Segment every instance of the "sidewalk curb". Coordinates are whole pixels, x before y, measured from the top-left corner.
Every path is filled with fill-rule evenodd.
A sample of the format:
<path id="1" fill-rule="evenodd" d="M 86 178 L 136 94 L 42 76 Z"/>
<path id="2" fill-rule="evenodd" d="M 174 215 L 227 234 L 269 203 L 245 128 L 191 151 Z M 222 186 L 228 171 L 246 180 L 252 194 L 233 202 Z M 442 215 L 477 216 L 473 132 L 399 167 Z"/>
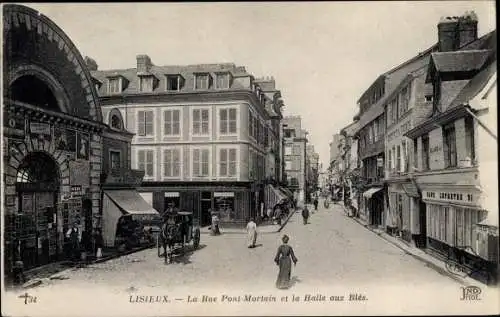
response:
<path id="1" fill-rule="evenodd" d="M 440 274 L 448 277 L 465 286 L 472 285 L 486 287 L 488 286 L 481 283 L 473 281 L 469 281 L 454 274 L 450 272 L 429 260 L 419 255 L 414 253 L 410 250 L 406 249 L 390 239 L 384 236 L 384 232 L 379 233 L 374 230 L 370 228 L 359 220 L 353 217 L 347 217 L 349 218 L 375 234 L 384 240 L 390 243 L 403 251 L 404 253 L 409 255 L 427 265 L 428 267 L 433 269 Z M 347 210 L 343 204 L 341 205 L 345 212 L 347 212 Z"/>
<path id="2" fill-rule="evenodd" d="M 281 232 L 281 231 L 286 225 L 291 217 L 299 211 L 297 210 L 292 211 L 294 212 L 289 212 L 289 214 L 285 220 L 281 225 L 279 229 L 273 233 L 277 233 Z"/>

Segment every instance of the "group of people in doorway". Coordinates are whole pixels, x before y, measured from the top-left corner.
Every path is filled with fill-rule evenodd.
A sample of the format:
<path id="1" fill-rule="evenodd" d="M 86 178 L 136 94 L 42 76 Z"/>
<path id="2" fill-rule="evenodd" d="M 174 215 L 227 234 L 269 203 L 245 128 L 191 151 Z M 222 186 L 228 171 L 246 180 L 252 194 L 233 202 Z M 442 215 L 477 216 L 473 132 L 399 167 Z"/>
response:
<path id="1" fill-rule="evenodd" d="M 75 221 L 71 227 L 67 231 L 65 236 L 68 255 L 70 259 L 76 262 L 81 261 L 89 261 L 89 256 L 87 255 L 93 254 L 96 258 L 100 258 L 102 255 L 102 250 L 104 243 L 102 234 L 101 229 L 97 228 L 92 236 L 87 230 L 82 230 L 79 221 Z"/>

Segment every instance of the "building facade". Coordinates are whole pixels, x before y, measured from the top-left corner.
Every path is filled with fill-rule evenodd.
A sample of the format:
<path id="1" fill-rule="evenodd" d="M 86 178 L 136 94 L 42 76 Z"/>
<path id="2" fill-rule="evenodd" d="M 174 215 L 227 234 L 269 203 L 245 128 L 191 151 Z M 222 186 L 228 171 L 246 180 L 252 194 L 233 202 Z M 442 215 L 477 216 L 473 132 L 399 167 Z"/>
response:
<path id="1" fill-rule="evenodd" d="M 245 68 L 231 64 L 214 64 L 179 66 L 155 66 L 147 55 L 138 55 L 136 68 L 117 70 L 95 70 L 91 73 L 95 79 L 103 109 L 104 122 L 109 124 L 112 111 L 118 111 L 124 119 L 125 128 L 135 135 L 131 143 L 132 168 L 144 171 L 144 179 L 140 190 L 144 198 L 151 201 L 155 209 L 162 212 L 171 201 L 181 209 L 193 211 L 202 226 L 210 223 L 210 211 L 217 210 L 223 223 L 243 224 L 250 215 L 255 217 L 263 197 L 263 189 L 266 172 L 270 115 L 266 110 L 266 95 Z"/>
<path id="2" fill-rule="evenodd" d="M 21 260 L 27 269 L 66 259 L 67 241 L 64 233 L 76 223 L 80 228 L 81 233 L 91 234 L 99 225 L 101 200 L 100 191 L 102 136 L 103 130 L 101 109 L 91 75 L 79 51 L 65 33 L 46 16 L 28 7 L 17 5 L 4 5 L 3 10 L 3 93 L 3 165 L 4 169 L 3 182 L 4 197 L 3 204 L 5 242 L 4 247 L 6 277 L 10 272 L 14 260 Z"/>
<path id="3" fill-rule="evenodd" d="M 357 181 L 356 176 L 358 172 L 357 141 L 355 136 L 358 128 L 356 120 L 340 130 L 341 141 L 340 152 L 341 163 L 342 168 L 340 172 L 342 176 L 342 199 L 345 205 L 351 207 L 355 215 L 357 215 L 359 194 L 357 189 L 356 182 Z"/>
<path id="4" fill-rule="evenodd" d="M 306 173 L 306 156 L 307 132 L 301 127 L 301 116 L 286 116 L 283 120 L 284 154 L 284 172 L 286 176 L 287 186 L 293 193 L 299 204 L 304 203 L 305 195 Z"/>
<path id="5" fill-rule="evenodd" d="M 414 150 L 416 154 L 416 182 L 422 193 L 422 201 L 420 229 L 428 248 L 452 256 L 460 263 L 469 268 L 479 260 L 484 261 L 494 277 L 498 267 L 498 191 L 497 182 L 489 180 L 490 176 L 497 173 L 498 167 L 496 151 L 491 150 L 497 147 L 496 122 L 496 40 L 496 31 L 477 39 L 477 17 L 472 13 L 457 18 L 443 19 L 438 26 L 439 34 L 439 52 L 433 53 L 427 70 L 426 83 L 428 87 L 425 94 L 431 109 L 424 121 L 405 134 L 415 142 Z"/>
<path id="6" fill-rule="evenodd" d="M 319 154 L 315 150 L 313 144 L 308 144 L 306 147 L 306 197 L 309 197 L 311 200 L 311 195 L 313 195 L 318 189 L 319 170 L 320 166 L 319 159 Z"/>

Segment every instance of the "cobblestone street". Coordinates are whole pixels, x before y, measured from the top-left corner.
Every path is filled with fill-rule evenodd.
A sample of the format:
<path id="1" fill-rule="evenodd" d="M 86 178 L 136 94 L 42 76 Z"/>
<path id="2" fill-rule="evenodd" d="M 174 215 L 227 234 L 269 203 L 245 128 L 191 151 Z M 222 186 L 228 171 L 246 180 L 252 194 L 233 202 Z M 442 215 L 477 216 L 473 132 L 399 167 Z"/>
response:
<path id="1" fill-rule="evenodd" d="M 279 308 L 281 296 L 296 294 L 304 301 L 308 295 L 322 303 L 320 294 L 346 297 L 335 306 L 318 306 L 326 312 L 333 308 L 352 312 L 352 307 L 343 306 L 351 294 L 365 294 L 372 305 L 384 300 L 385 294 L 397 292 L 401 289 L 421 298 L 431 298 L 437 294 L 455 294 L 459 298 L 461 285 L 448 277 L 441 275 L 346 216 L 339 205 L 333 205 L 327 210 L 321 208 L 312 214 L 307 225 L 303 225 L 300 213 L 293 215 L 281 233 L 266 233 L 259 236 L 257 249 L 246 248 L 246 234 L 227 234 L 214 237 L 203 233 L 201 248 L 166 266 L 154 248 L 84 268 L 71 269 L 57 274 L 64 279 L 48 281 L 30 292 L 40 298 L 47 298 L 55 295 L 82 298 L 100 298 L 115 296 L 126 303 L 138 300 L 136 296 L 163 296 L 167 293 L 170 301 L 176 302 L 175 298 L 179 298 L 177 305 L 169 306 L 172 310 L 184 314 L 182 303 L 186 303 L 188 296 L 197 296 L 200 301 L 203 295 L 214 296 L 216 304 L 233 303 L 229 298 L 235 294 L 251 294 L 275 299 Z M 274 284 L 278 269 L 273 260 L 277 246 L 285 233 L 291 237 L 290 242 L 299 261 L 292 271 L 293 287 L 287 291 L 276 290 Z M 236 302 L 216 314 L 237 314 L 247 304 Z M 414 301 L 410 297 L 402 299 L 406 308 L 421 309 L 426 301 Z M 165 314 L 163 306 L 140 306 L 141 316 L 145 313 L 142 309 L 150 309 L 152 314 Z M 388 313 L 391 309 L 375 305 L 370 308 L 370 313 Z M 125 305 L 118 310 L 112 309 L 114 313 L 131 314 L 127 307 L 140 307 Z M 264 314 L 270 307 L 259 306 L 254 308 L 253 314 Z M 301 305 L 294 308 L 292 312 L 309 313 L 307 306 Z M 368 309 L 360 300 L 354 309 Z M 91 313 L 92 306 L 84 306 Z M 204 309 L 194 304 L 195 309 Z M 222 303 L 221 298 L 227 295 Z"/>
<path id="2" fill-rule="evenodd" d="M 72 269 L 62 273 L 67 280 L 55 280 L 42 287 L 53 288 L 91 285 L 112 287 L 122 291 L 130 288 L 157 287 L 166 287 L 170 289 L 180 286 L 184 287 L 206 285 L 223 288 L 229 283 L 234 286 L 249 287 L 256 285 L 261 289 L 273 289 L 277 271 L 273 259 L 282 235 L 286 233 L 291 237 L 290 242 L 299 260 L 291 275 L 296 277 L 296 288 L 311 289 L 315 287 L 343 284 L 383 284 L 404 283 L 408 285 L 420 286 L 428 284 L 443 287 L 447 285 L 458 285 L 455 281 L 439 274 L 392 245 L 375 235 L 345 216 L 339 205 L 334 205 L 327 210 L 321 208 L 310 217 L 309 224 L 304 226 L 300 214 L 294 215 L 281 233 L 266 233 L 259 236 L 257 249 L 246 249 L 246 234 L 227 234 L 219 236 L 202 235 L 201 247 L 193 252 L 189 246 L 187 255 L 176 258 L 175 262 L 166 266 L 154 248 L 84 268 Z"/>

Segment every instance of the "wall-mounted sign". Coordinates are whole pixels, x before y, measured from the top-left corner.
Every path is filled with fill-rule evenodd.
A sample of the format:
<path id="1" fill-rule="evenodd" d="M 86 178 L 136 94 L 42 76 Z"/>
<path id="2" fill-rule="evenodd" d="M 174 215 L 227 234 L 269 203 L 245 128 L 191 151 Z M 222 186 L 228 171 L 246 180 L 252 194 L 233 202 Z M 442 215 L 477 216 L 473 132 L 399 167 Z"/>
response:
<path id="1" fill-rule="evenodd" d="M 37 122 L 30 122 L 29 129 L 30 129 L 30 133 L 32 136 L 32 138 L 36 138 L 42 140 L 46 140 L 50 141 L 52 133 L 51 132 L 51 125 L 47 123 Z"/>
<path id="2" fill-rule="evenodd" d="M 377 158 L 377 167 L 382 167 L 384 166 L 384 162 L 383 158 Z"/>
<path id="3" fill-rule="evenodd" d="M 178 192 L 165 192 L 164 195 L 164 197 L 180 197 L 180 193 Z"/>
<path id="4" fill-rule="evenodd" d="M 25 119 L 24 117 L 18 117 L 13 115 L 9 113 L 7 113 L 3 118 L 4 135 L 9 137 L 14 138 L 24 139 L 25 133 L 26 124 Z"/>
<path id="5" fill-rule="evenodd" d="M 77 156 L 78 159 L 88 160 L 89 159 L 90 145 L 90 138 L 89 134 L 78 132 L 77 135 L 76 142 L 77 142 L 76 146 Z"/>
<path id="6" fill-rule="evenodd" d="M 234 197 L 234 192 L 214 192 L 214 197 Z"/>
<path id="7" fill-rule="evenodd" d="M 69 181 L 71 186 L 79 185 L 83 187 L 89 187 L 90 183 L 90 163 L 87 161 L 70 161 L 69 163 L 70 177 Z"/>
<path id="8" fill-rule="evenodd" d="M 54 139 L 56 150 L 66 151 L 71 152 L 75 152 L 76 150 L 76 131 L 69 129 L 68 129 L 56 127 L 54 129 Z"/>
<path id="9" fill-rule="evenodd" d="M 72 198 L 79 197 L 83 196 L 83 193 L 82 186 L 78 185 L 72 185 L 71 188 L 71 196 Z"/>

